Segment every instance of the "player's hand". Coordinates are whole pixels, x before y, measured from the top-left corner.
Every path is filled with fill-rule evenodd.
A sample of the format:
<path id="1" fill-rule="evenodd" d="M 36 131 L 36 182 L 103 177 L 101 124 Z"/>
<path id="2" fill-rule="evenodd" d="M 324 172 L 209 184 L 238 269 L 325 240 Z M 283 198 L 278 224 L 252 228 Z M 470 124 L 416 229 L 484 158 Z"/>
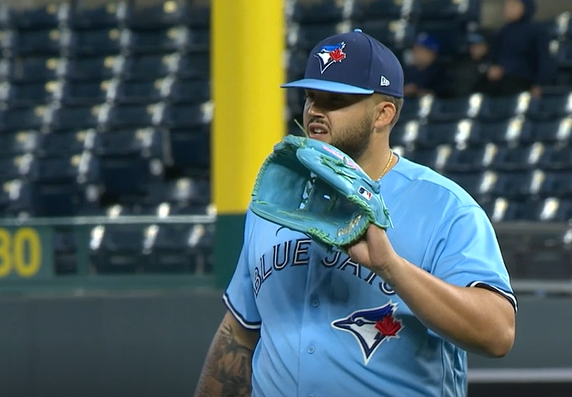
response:
<path id="1" fill-rule="evenodd" d="M 492 81 L 496 81 L 501 80 L 504 74 L 504 70 L 502 67 L 497 65 L 492 65 L 488 70 L 488 79 Z"/>
<path id="2" fill-rule="evenodd" d="M 364 236 L 354 245 L 347 247 L 347 251 L 353 262 L 357 263 L 367 268 L 383 277 L 383 275 L 401 262 L 400 258 L 393 248 L 387 236 L 386 231 L 374 225 L 370 225 Z"/>

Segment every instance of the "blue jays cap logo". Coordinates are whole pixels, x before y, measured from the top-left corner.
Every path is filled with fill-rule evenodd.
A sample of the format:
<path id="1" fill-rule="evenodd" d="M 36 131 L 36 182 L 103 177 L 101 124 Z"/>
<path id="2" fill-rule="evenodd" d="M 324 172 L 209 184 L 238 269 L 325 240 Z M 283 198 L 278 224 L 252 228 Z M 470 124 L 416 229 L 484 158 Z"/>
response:
<path id="1" fill-rule="evenodd" d="M 394 314 L 397 307 L 397 304 L 390 301 L 383 306 L 376 308 L 355 311 L 347 317 L 332 322 L 332 327 L 351 333 L 357 341 L 362 351 L 365 365 L 367 365 L 373 354 L 382 343 L 392 338 L 399 338 L 398 334 L 403 328 L 401 320 L 396 319 Z"/>
<path id="2" fill-rule="evenodd" d="M 347 54 L 343 51 L 346 44 L 343 42 L 333 45 L 327 45 L 322 47 L 315 55 L 320 61 L 320 70 L 322 75 L 328 67 L 335 63 L 341 62 L 346 58 Z"/>

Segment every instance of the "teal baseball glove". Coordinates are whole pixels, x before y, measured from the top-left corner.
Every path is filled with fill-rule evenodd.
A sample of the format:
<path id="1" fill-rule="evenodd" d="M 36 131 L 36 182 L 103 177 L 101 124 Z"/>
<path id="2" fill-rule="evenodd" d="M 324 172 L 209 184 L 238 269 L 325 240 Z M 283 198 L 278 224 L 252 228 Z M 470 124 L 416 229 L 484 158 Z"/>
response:
<path id="1" fill-rule="evenodd" d="M 361 238 L 371 223 L 385 229 L 393 227 L 388 210 L 380 193 L 380 183 L 372 179 L 348 156 L 335 147 L 320 141 L 304 137 L 289 135 L 274 147 L 273 151 L 265 160 L 257 176 L 252 194 L 250 207 L 253 212 L 262 218 L 290 229 L 304 233 L 328 249 L 337 248 L 342 250 Z"/>

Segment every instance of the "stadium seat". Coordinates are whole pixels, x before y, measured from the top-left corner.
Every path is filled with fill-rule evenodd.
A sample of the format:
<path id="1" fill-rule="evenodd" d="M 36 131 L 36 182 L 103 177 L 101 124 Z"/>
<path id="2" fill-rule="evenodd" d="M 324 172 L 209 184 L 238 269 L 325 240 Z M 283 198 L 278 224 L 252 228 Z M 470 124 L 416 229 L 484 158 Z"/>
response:
<path id="1" fill-rule="evenodd" d="M 308 52 L 319 42 L 325 38 L 342 32 L 343 28 L 341 24 L 329 23 L 324 23 L 320 24 L 312 24 L 310 25 L 294 24 L 288 29 L 287 40 L 287 48 L 295 48 L 296 50 Z"/>
<path id="2" fill-rule="evenodd" d="M 32 155 L 28 154 L 23 155 L 11 156 L 0 158 L 0 179 L 1 183 L 12 180 L 17 179 L 29 173 L 30 167 L 34 159 Z"/>
<path id="3" fill-rule="evenodd" d="M 92 1 L 88 0 L 78 0 L 73 2 L 70 11 L 67 15 L 67 17 L 63 22 L 69 27 L 74 30 L 100 29 L 107 28 L 116 28 L 119 24 L 119 14 L 123 14 L 127 6 L 127 2 L 119 1 L 112 1 L 96 4 Z"/>
<path id="4" fill-rule="evenodd" d="M 442 172 L 445 176 L 449 178 L 465 189 L 472 197 L 476 198 L 482 195 L 490 194 L 491 185 L 495 183 L 497 177 L 496 173 L 488 171 L 484 172 L 479 171 L 469 172 L 466 171 L 462 172 Z"/>
<path id="5" fill-rule="evenodd" d="M 116 75 L 122 78 L 122 80 L 129 81 L 133 80 L 140 81 L 154 81 L 157 79 L 165 77 L 171 72 L 170 63 L 175 63 L 174 59 L 177 55 L 171 54 L 167 55 L 159 54 L 147 54 L 143 55 L 132 55 L 119 57 L 116 64 L 115 69 Z"/>
<path id="6" fill-rule="evenodd" d="M 101 81 L 109 79 L 115 74 L 113 69 L 116 59 L 114 56 L 97 55 L 95 56 L 82 56 L 64 57 L 59 60 L 57 69 L 58 77 L 71 82 L 82 81 Z"/>
<path id="7" fill-rule="evenodd" d="M 568 38 L 572 38 L 572 20 L 570 11 L 565 11 L 548 20 L 543 23 L 550 39 L 561 40 L 565 40 Z"/>
<path id="8" fill-rule="evenodd" d="M 138 156 L 152 158 L 162 158 L 165 156 L 164 152 L 166 135 L 165 131 L 152 128 L 141 128 L 143 129 L 123 130 L 117 130 L 97 133 L 93 135 L 93 145 L 91 149 L 97 156 Z"/>
<path id="9" fill-rule="evenodd" d="M 525 114 L 529 107 L 531 97 L 529 93 L 524 93 L 506 97 L 488 97 L 484 96 L 477 116 L 481 121 L 500 121 L 509 119 L 516 116 Z"/>
<path id="10" fill-rule="evenodd" d="M 572 133 L 572 117 L 565 117 L 567 118 L 538 122 L 534 123 L 530 140 L 553 144 L 570 142 Z"/>
<path id="11" fill-rule="evenodd" d="M 91 235 L 90 248 L 90 260 L 95 266 L 97 272 L 103 274 L 110 274 L 133 273 L 143 267 L 144 259 L 142 252 L 144 236 L 142 225 L 136 225 L 116 223 L 96 226 L 92 229 Z"/>
<path id="12" fill-rule="evenodd" d="M 52 132 L 59 131 L 78 131 L 98 127 L 98 119 L 97 119 L 100 109 L 100 105 L 90 106 L 60 106 L 62 105 L 49 108 L 45 119 L 47 129 Z"/>
<path id="13" fill-rule="evenodd" d="M 91 81 L 66 81 L 57 85 L 54 94 L 54 99 L 64 105 L 71 106 L 75 105 L 80 106 L 92 106 L 105 102 L 107 90 L 109 83 L 108 81 L 99 81 L 95 79 Z"/>
<path id="14" fill-rule="evenodd" d="M 536 143 L 531 145 L 526 146 L 506 147 L 497 147 L 496 151 L 489 162 L 491 169 L 498 171 L 524 171 L 532 169 L 537 166 L 546 150 L 544 145 L 540 143 Z"/>
<path id="15" fill-rule="evenodd" d="M 137 30 L 124 29 L 121 35 L 121 46 L 132 54 L 144 54 L 159 53 L 161 54 L 174 52 L 185 46 L 189 38 L 189 30 L 185 27 L 178 26 L 166 29 L 146 30 Z"/>
<path id="16" fill-rule="evenodd" d="M 421 108 L 421 100 L 418 98 L 406 98 L 403 105 L 398 122 L 401 123 L 413 120 L 417 120 L 420 116 Z"/>
<path id="17" fill-rule="evenodd" d="M 445 144 L 453 145 L 457 143 L 461 144 L 463 139 L 460 132 L 459 123 L 455 122 L 427 123 L 421 123 L 411 122 L 408 127 L 405 143 L 414 143 L 416 148 L 436 147 Z"/>
<path id="18" fill-rule="evenodd" d="M 45 83 L 41 82 L 21 83 L 11 82 L 6 81 L 0 84 L 0 103 L 2 102 L 12 107 L 27 107 L 39 105 L 44 105 L 52 99 L 52 91 L 49 89 L 57 83 L 51 82 Z"/>
<path id="19" fill-rule="evenodd" d="M 164 106 L 162 112 L 157 113 L 156 125 L 169 128 L 178 129 L 193 129 L 200 128 L 205 125 L 210 123 L 212 118 L 212 107 L 207 103 L 199 105 L 175 104 L 168 104 Z"/>
<path id="20" fill-rule="evenodd" d="M 130 156 L 120 155 L 118 156 L 100 156 L 98 163 L 98 174 L 106 196 L 113 200 L 128 200 L 139 197 L 145 194 L 147 186 L 153 176 L 151 168 L 151 161 L 140 156 Z"/>
<path id="21" fill-rule="evenodd" d="M 528 198 L 536 189 L 541 175 L 535 171 L 530 171 L 507 171 L 495 173 L 496 177 L 487 192 L 494 197 L 505 197 L 511 200 L 523 200 Z"/>
<path id="22" fill-rule="evenodd" d="M 0 132 L 5 131 L 37 130 L 42 127 L 44 114 L 46 113 L 46 108 L 42 105 L 33 107 L 11 108 L 0 109 Z"/>
<path id="23" fill-rule="evenodd" d="M 568 170 L 560 170 L 543 172 L 539 171 L 539 177 L 537 193 L 542 197 L 547 197 L 564 198 L 568 199 L 572 198 L 572 183 L 569 182 L 572 180 L 572 171 Z"/>
<path id="24" fill-rule="evenodd" d="M 146 228 L 144 233 L 145 237 L 144 241 L 145 265 L 144 271 L 147 273 L 193 273 L 195 269 L 196 263 L 194 259 L 190 254 L 189 241 L 195 225 L 183 224 L 163 224 L 159 225 L 153 225 Z"/>
<path id="25" fill-rule="evenodd" d="M 162 80 L 123 80 L 115 78 L 111 81 L 107 93 L 107 100 L 114 103 L 122 105 L 147 104 L 160 101 L 162 98 L 161 92 Z"/>
<path id="26" fill-rule="evenodd" d="M 137 30 L 149 30 L 165 28 L 169 28 L 174 26 L 188 23 L 188 11 L 185 2 L 172 0 L 160 1 L 150 4 L 146 2 L 136 0 L 129 5 L 123 18 L 123 22 L 127 28 Z"/>
<path id="27" fill-rule="evenodd" d="M 442 122 L 443 121 L 457 121 L 469 118 L 474 118 L 478 111 L 479 103 L 478 96 L 471 95 L 467 97 L 447 98 L 433 98 L 429 111 L 426 117 L 430 121 Z"/>
<path id="28" fill-rule="evenodd" d="M 193 29 L 210 29 L 211 13 L 211 0 L 187 0 L 188 18 L 188 26 Z"/>
<path id="29" fill-rule="evenodd" d="M 397 20 L 393 20 L 365 21 L 354 25 L 354 28 L 359 28 L 376 39 L 383 43 L 388 47 L 395 52 L 409 48 L 414 42 L 416 34 L 416 25 L 404 19 L 399 19 Z"/>
<path id="30" fill-rule="evenodd" d="M 344 18 L 344 5 L 343 1 L 319 0 L 292 0 L 292 11 L 290 18 L 294 23 L 309 24 L 332 23 L 340 23 Z"/>
<path id="31" fill-rule="evenodd" d="M 9 34 L 5 34 L 0 43 L 3 50 L 9 52 L 12 56 L 25 57 L 37 56 L 50 57 L 58 56 L 60 52 L 60 41 L 62 35 L 59 29 L 39 29 L 41 30 L 17 31 L 13 31 Z"/>
<path id="32" fill-rule="evenodd" d="M 210 203 L 211 194 L 210 193 L 210 182 L 208 179 L 195 177 L 195 178 L 184 177 L 166 182 L 151 184 L 149 187 L 148 193 L 144 201 L 149 204 L 155 204 L 168 203 L 174 206 L 179 207 L 194 205 L 205 205 Z"/>
<path id="33" fill-rule="evenodd" d="M 58 64 L 58 58 L 35 56 L 30 57 L 0 58 L 0 79 L 18 83 L 29 83 L 40 82 L 44 83 L 56 79 L 56 72 Z"/>
<path id="34" fill-rule="evenodd" d="M 203 79 L 207 81 L 210 80 L 210 56 L 208 52 L 197 52 L 199 53 L 187 54 L 182 54 L 172 57 L 172 59 L 168 59 L 170 72 L 184 79 L 191 78 Z"/>
<path id="35" fill-rule="evenodd" d="M 292 81 L 300 79 L 304 77 L 307 62 L 308 60 L 308 53 L 301 51 L 296 51 L 295 49 L 291 51 L 287 51 L 286 55 L 287 57 L 287 64 L 286 69 L 287 77 L 287 81 Z"/>
<path id="36" fill-rule="evenodd" d="M 535 200 L 530 199 L 516 200 L 510 200 L 504 197 L 483 198 L 479 203 L 487 213 L 493 222 L 509 222 L 531 220 L 537 211 L 538 206 Z"/>
<path id="37" fill-rule="evenodd" d="M 470 145 L 480 145 L 488 143 L 493 143 L 514 145 L 520 142 L 532 142 L 531 138 L 534 128 L 533 124 L 522 117 L 515 117 L 510 119 L 502 121 L 480 122 L 474 122 L 472 131 L 468 139 Z"/>
<path id="38" fill-rule="evenodd" d="M 529 107 L 526 112 L 527 117 L 534 120 L 549 120 L 572 115 L 572 88 L 570 93 L 562 94 L 556 94 L 552 95 L 546 94 L 539 98 L 533 98 L 530 103 Z"/>
<path id="39" fill-rule="evenodd" d="M 0 158 L 25 154 L 26 153 L 30 153 L 35 151 L 38 145 L 39 135 L 36 131 L 22 131 L 20 132 L 4 133 L 0 134 Z"/>
<path id="40" fill-rule="evenodd" d="M 187 104 L 198 104 L 208 102 L 211 98 L 210 83 L 209 81 L 193 79 L 183 79 L 167 78 L 162 85 L 161 90 L 164 100 L 174 104 L 184 103 Z"/>
<path id="41" fill-rule="evenodd" d="M 419 16 L 422 21 L 427 20 L 437 20 L 442 21 L 451 20 L 458 20 L 476 22 L 480 20 L 480 0 L 423 0 L 421 3 L 421 11 Z"/>
<path id="42" fill-rule="evenodd" d="M 487 169 L 498 150 L 497 146 L 493 144 L 487 144 L 486 146 L 476 147 L 466 147 L 462 149 L 453 150 L 448 157 L 444 165 L 444 170 L 446 173 L 469 172 L 483 171 Z"/>
<path id="43" fill-rule="evenodd" d="M 547 148 L 540 159 L 539 164 L 540 167 L 545 170 L 572 170 L 572 146 L 553 146 Z M 572 185 L 572 180 L 570 182 Z"/>
<path id="44" fill-rule="evenodd" d="M 118 104 L 112 105 L 106 104 L 102 106 L 98 116 L 98 123 L 101 128 L 114 130 L 115 129 L 138 128 L 142 128 L 150 126 L 152 122 L 153 113 L 156 111 L 153 105 L 141 104 L 130 104 L 122 105 Z"/>
<path id="45" fill-rule="evenodd" d="M 87 141 L 93 138 L 87 138 L 94 135 L 96 131 L 79 131 L 77 132 L 45 133 L 37 135 L 38 144 L 36 150 L 33 152 L 40 157 L 69 157 L 81 153 L 88 148 Z"/>
<path id="46" fill-rule="evenodd" d="M 408 0 L 404 1 L 386 0 L 355 0 L 353 3 L 353 7 L 351 13 L 351 19 L 357 22 L 362 22 L 368 20 L 390 20 L 401 19 L 401 18 L 414 21 L 418 18 L 421 10 L 421 0 Z"/>
<path id="47" fill-rule="evenodd" d="M 72 155 L 71 157 L 64 156 L 54 157 L 39 157 L 35 158 L 28 174 L 28 179 L 36 184 L 61 184 L 65 183 L 70 184 L 83 184 L 81 185 L 96 183 L 98 180 L 98 171 L 96 163 L 97 159 L 88 152 L 83 152 L 85 153 Z"/>
<path id="48" fill-rule="evenodd" d="M 63 8 L 61 3 L 56 2 L 43 5 L 33 5 L 29 7 L 10 7 L 8 4 L 6 12 L 0 12 L 0 26 L 3 26 L 18 30 L 26 30 L 49 29 L 57 28 L 59 23 L 59 16 Z"/>
<path id="49" fill-rule="evenodd" d="M 569 39 L 565 41 L 553 41 L 551 44 L 551 53 L 554 57 L 556 62 L 556 66 L 560 68 L 565 68 L 567 69 L 572 68 L 572 39 Z"/>
<path id="50" fill-rule="evenodd" d="M 194 132 L 186 129 L 180 130 L 174 129 L 170 131 L 169 137 L 171 157 L 173 162 L 174 167 L 183 171 L 199 169 L 207 169 L 210 165 L 210 134 L 208 126 L 204 126 L 204 129 Z"/>
<path id="51" fill-rule="evenodd" d="M 72 31 L 68 30 L 64 32 L 64 38 L 62 41 L 62 49 L 65 55 L 69 57 L 94 56 L 118 55 L 122 48 L 121 44 L 122 34 L 121 30 L 114 28 L 103 28 L 105 29 L 81 30 Z"/>

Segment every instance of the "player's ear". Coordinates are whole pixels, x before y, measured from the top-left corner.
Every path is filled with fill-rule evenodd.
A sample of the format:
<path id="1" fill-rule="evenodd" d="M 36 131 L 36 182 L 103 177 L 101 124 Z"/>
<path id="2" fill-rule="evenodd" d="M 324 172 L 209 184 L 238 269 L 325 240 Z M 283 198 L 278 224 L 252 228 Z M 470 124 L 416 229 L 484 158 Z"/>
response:
<path id="1" fill-rule="evenodd" d="M 376 104 L 375 111 L 376 118 L 374 122 L 374 126 L 376 130 L 382 130 L 390 126 L 392 122 L 396 116 L 397 110 L 395 104 L 389 101 L 383 99 Z"/>

